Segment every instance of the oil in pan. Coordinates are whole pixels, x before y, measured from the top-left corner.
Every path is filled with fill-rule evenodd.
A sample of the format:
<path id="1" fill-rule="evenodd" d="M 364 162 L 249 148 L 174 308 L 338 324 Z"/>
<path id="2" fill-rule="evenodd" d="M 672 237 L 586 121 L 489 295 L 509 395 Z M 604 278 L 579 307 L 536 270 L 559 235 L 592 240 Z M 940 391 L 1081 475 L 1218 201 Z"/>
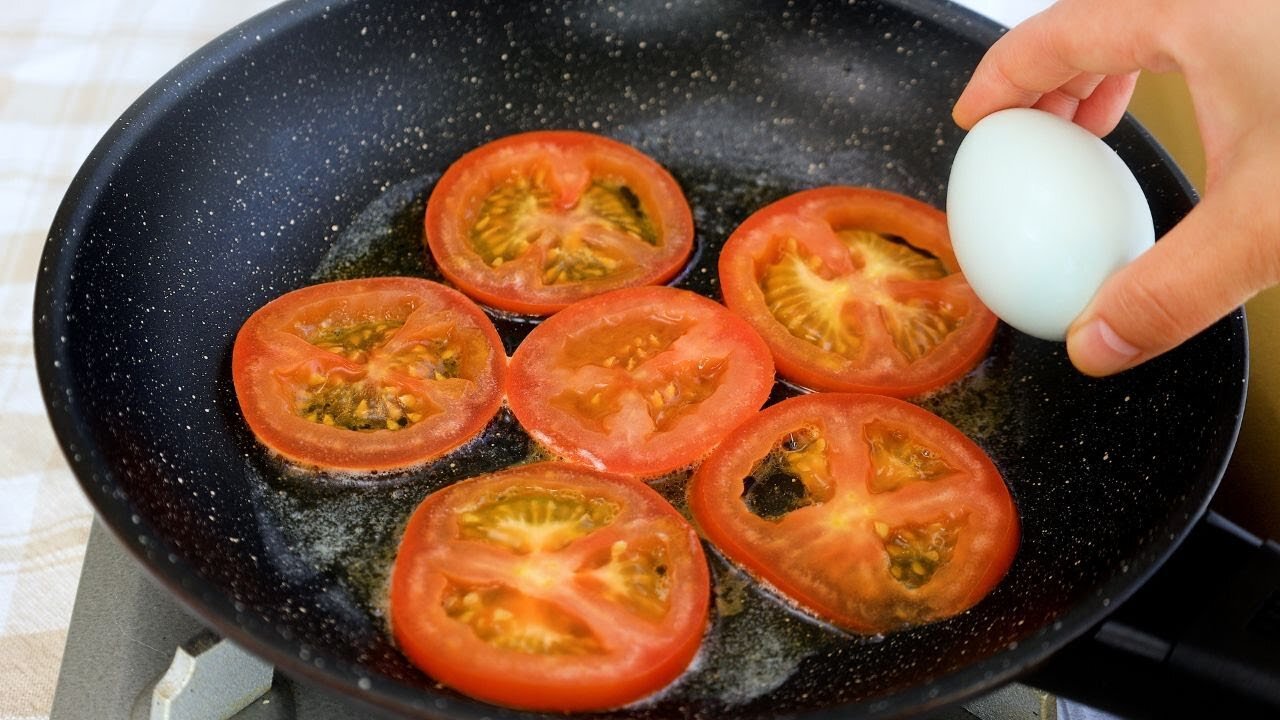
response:
<path id="1" fill-rule="evenodd" d="M 807 616 L 728 562 L 708 545 L 715 595 L 710 626 L 698 656 L 684 676 L 667 689 L 630 708 L 641 716 L 715 707 L 725 710 L 783 696 L 802 706 L 810 683 L 844 683 L 849 700 L 871 697 L 918 678 L 919 648 L 930 644 L 931 628 L 955 624 L 955 620 L 884 636 L 855 636 Z M 314 570 L 335 579 L 365 614 L 387 632 L 389 576 L 401 532 L 410 514 L 427 494 L 454 481 L 547 457 L 504 407 L 478 438 L 429 465 L 400 472 L 360 476 L 317 475 L 287 467 L 255 447 L 253 477 L 260 508 L 280 530 L 289 550 Z M 315 283 L 362 277 L 401 275 L 446 282 L 426 251 L 421 234 L 425 202 L 438 175 L 425 175 L 388 186 L 338 234 L 309 279 Z M 672 169 L 685 190 L 694 213 L 697 235 L 691 262 L 673 283 L 719 300 L 716 264 L 720 247 L 735 226 L 756 209 L 802 187 L 737 170 L 702 169 Z M 984 446 L 997 441 L 1007 405 L 985 370 L 990 358 L 972 374 L 917 402 L 946 418 Z M 538 321 L 488 309 L 509 355 Z M 684 488 L 692 471 L 684 469 L 648 483 L 687 517 Z M 804 391 L 779 380 L 769 401 L 773 403 Z M 850 670 L 833 676 L 829 671 L 833 662 Z M 991 358 L 1002 356 L 997 346 Z"/>

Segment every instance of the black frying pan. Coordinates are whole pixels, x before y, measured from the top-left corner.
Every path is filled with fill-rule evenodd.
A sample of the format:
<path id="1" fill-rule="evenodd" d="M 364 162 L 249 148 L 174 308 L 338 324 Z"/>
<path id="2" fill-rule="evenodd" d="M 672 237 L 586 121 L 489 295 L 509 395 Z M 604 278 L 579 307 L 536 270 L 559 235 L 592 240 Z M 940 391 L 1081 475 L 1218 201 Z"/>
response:
<path id="1" fill-rule="evenodd" d="M 438 174 L 464 151 L 504 134 L 544 127 L 594 130 L 631 143 L 666 165 L 687 190 L 698 228 L 696 260 L 676 283 L 716 297 L 715 260 L 721 241 L 753 209 L 792 191 L 828 183 L 876 185 L 943 206 L 949 167 L 961 134 L 948 111 L 998 27 L 945 2 L 565 2 L 561 6 L 403 2 L 286 3 L 219 38 L 166 76 L 119 120 L 82 167 L 54 221 L 37 288 L 35 329 L 38 366 L 50 416 L 72 467 L 103 521 L 158 579 L 212 626 L 291 673 L 382 708 L 413 716 L 511 716 L 434 685 L 398 653 L 385 630 L 380 594 L 401 525 L 420 498 L 436 487 L 525 456 L 530 441 L 507 414 L 498 418 L 479 443 L 425 469 L 357 483 L 316 485 L 276 464 L 256 445 L 239 415 L 228 372 L 235 331 L 253 310 L 289 289 L 332 278 L 395 273 L 439 277 L 420 249 L 423 202 Z M 1235 313 L 1172 353 L 1114 379 L 1088 380 L 1072 370 L 1062 348 L 1001 327 L 987 361 L 967 379 L 924 403 L 977 439 L 1004 472 L 1023 515 L 1023 543 L 1008 578 L 978 607 L 952 620 L 874 640 L 843 635 L 795 617 L 752 586 L 742 614 L 715 618 L 699 667 L 667 696 L 608 717 L 757 717 L 800 714 L 851 717 L 917 712 L 995 687 L 1040 662 L 1103 619 L 1163 561 L 1205 509 L 1233 445 L 1244 398 L 1246 341 L 1242 314 Z M 1162 234 L 1193 206 L 1188 184 L 1140 127 L 1127 119 L 1108 139 L 1137 174 Z M 510 351 L 530 325 L 499 320 Z M 741 577 L 713 557 L 716 582 L 725 588 Z"/>

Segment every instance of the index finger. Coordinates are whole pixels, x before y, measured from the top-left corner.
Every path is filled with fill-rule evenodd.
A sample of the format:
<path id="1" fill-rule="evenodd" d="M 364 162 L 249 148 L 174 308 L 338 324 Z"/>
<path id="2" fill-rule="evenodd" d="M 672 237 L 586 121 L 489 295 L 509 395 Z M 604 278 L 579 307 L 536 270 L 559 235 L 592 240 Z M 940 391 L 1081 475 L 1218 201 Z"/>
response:
<path id="1" fill-rule="evenodd" d="M 1141 69 L 1163 72 L 1175 68 L 1167 47 L 1168 32 L 1174 27 L 1161 2 L 1116 2 L 1112 0 L 1063 0 L 1015 27 L 993 45 L 983 58 L 953 109 L 953 119 L 966 130 L 983 117 L 1000 109 L 1032 106 L 1045 94 L 1063 86 L 1082 73 L 1108 76 L 1129 74 Z"/>

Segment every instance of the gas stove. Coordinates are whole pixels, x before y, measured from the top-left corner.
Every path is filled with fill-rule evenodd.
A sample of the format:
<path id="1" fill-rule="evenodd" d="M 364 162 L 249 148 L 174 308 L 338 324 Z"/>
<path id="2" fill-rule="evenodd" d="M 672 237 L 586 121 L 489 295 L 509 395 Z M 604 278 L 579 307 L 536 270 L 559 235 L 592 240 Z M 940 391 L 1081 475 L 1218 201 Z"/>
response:
<path id="1" fill-rule="evenodd" d="M 134 720 L 193 720 L 208 718 L 233 718 L 237 720 L 326 720 L 368 716 L 367 709 L 353 707 L 315 687 L 291 679 L 228 640 L 219 638 L 186 612 L 170 594 L 153 582 L 96 519 L 92 526 L 50 720 L 99 720 L 106 717 Z M 1061 717 L 1081 717 L 1079 705 L 1072 712 L 1044 691 L 1013 683 L 993 693 L 933 716 L 937 720 L 1050 720 Z"/>

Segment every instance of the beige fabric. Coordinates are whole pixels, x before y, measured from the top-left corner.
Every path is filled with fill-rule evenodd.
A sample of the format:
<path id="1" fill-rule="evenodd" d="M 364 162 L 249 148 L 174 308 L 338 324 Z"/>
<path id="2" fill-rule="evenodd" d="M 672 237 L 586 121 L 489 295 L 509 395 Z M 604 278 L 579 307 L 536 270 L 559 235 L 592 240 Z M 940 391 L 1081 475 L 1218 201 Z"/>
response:
<path id="1" fill-rule="evenodd" d="M 34 368 L 31 330 L 34 283 L 48 227 L 71 178 L 108 127 L 138 95 L 176 63 L 215 36 L 271 5 L 269 0 L 50 0 L 46 2 L 0 2 L 0 719 L 48 718 L 92 514 L 55 442 L 40 395 Z"/>

